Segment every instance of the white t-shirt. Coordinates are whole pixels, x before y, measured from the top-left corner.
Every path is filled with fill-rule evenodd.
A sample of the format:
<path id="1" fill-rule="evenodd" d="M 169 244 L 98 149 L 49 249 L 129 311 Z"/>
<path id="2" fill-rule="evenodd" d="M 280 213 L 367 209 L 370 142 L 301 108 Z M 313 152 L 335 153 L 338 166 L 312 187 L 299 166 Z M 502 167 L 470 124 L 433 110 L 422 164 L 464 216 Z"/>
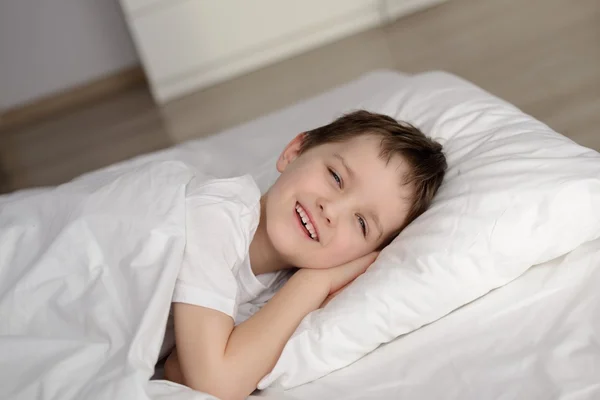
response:
<path id="1" fill-rule="evenodd" d="M 186 246 L 183 261 L 175 286 L 172 302 L 186 303 L 205 307 L 220 311 L 232 317 L 237 325 L 259 310 L 285 282 L 290 274 L 289 270 L 255 276 L 251 268 L 249 257 L 249 247 L 258 225 L 260 214 L 260 191 L 255 182 L 249 175 L 226 179 L 194 180 L 188 184 L 186 195 Z M 167 355 L 174 344 L 173 322 L 171 314 L 160 357 Z"/>

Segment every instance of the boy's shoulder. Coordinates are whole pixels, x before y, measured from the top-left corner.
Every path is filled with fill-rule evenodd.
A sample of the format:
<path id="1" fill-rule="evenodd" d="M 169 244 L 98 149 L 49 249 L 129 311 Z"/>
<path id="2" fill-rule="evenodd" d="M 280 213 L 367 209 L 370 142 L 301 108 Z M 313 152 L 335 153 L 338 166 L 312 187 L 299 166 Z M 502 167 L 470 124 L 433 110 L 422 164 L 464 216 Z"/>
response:
<path id="1" fill-rule="evenodd" d="M 260 217 L 260 192 L 251 176 L 244 176 L 221 179 L 201 177 L 195 177 L 188 185 L 186 192 L 186 255 L 196 263 L 206 265 L 224 265 L 231 269 L 237 268 L 247 255 L 249 244 L 258 224 Z"/>

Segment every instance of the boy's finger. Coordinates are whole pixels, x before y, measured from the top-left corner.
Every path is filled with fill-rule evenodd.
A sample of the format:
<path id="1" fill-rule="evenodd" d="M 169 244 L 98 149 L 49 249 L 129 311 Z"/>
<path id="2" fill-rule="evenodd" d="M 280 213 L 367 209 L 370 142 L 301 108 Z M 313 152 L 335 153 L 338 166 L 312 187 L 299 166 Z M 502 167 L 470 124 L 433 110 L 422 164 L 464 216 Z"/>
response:
<path id="1" fill-rule="evenodd" d="M 339 270 L 334 272 L 337 277 L 332 284 L 332 289 L 336 291 L 345 286 L 367 270 L 376 258 L 379 252 L 373 252 L 336 268 Z"/>
<path id="2" fill-rule="evenodd" d="M 353 269 L 361 270 L 365 270 L 374 262 L 378 255 L 378 252 L 373 252 L 355 260 L 350 263 L 349 268 Z"/>

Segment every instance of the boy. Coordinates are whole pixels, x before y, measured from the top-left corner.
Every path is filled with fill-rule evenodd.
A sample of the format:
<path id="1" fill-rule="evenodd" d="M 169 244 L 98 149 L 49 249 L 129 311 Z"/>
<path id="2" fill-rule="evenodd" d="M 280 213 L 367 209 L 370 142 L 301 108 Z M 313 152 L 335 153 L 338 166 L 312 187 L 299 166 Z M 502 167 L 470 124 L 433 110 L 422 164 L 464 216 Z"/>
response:
<path id="1" fill-rule="evenodd" d="M 416 128 L 386 116 L 359 110 L 346 115 L 325 126 L 300 134 L 287 145 L 275 164 L 281 175 L 262 198 L 252 180 L 247 177 L 214 181 L 190 192 L 190 209 L 201 210 L 187 222 L 193 236 L 195 230 L 212 230 L 198 247 L 190 247 L 180 273 L 173 298 L 176 347 L 165 363 L 165 377 L 225 400 L 245 398 L 274 366 L 286 343 L 304 317 L 321 306 L 368 268 L 380 250 L 406 226 L 427 209 L 443 179 L 447 164 L 440 144 L 429 139 Z M 255 298 L 290 268 L 299 268 L 266 305 L 247 320 L 235 326 L 237 306 Z M 259 281 L 262 276 L 270 276 L 267 280 Z"/>

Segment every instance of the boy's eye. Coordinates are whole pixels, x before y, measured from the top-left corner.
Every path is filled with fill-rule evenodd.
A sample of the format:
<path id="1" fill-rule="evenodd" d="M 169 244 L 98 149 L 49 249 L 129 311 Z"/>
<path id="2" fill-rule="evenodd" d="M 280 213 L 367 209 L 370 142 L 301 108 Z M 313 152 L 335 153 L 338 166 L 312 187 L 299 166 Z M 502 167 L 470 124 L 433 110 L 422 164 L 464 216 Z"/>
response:
<path id="1" fill-rule="evenodd" d="M 329 171 L 331 175 L 336 182 L 337 185 L 341 188 L 342 188 L 343 184 L 341 177 L 334 171 L 331 169 L 329 169 Z"/>
<path id="2" fill-rule="evenodd" d="M 359 215 L 358 218 L 359 223 L 361 227 L 362 233 L 363 231 L 363 236 L 365 236 L 366 238 L 367 229 L 365 220 Z"/>

